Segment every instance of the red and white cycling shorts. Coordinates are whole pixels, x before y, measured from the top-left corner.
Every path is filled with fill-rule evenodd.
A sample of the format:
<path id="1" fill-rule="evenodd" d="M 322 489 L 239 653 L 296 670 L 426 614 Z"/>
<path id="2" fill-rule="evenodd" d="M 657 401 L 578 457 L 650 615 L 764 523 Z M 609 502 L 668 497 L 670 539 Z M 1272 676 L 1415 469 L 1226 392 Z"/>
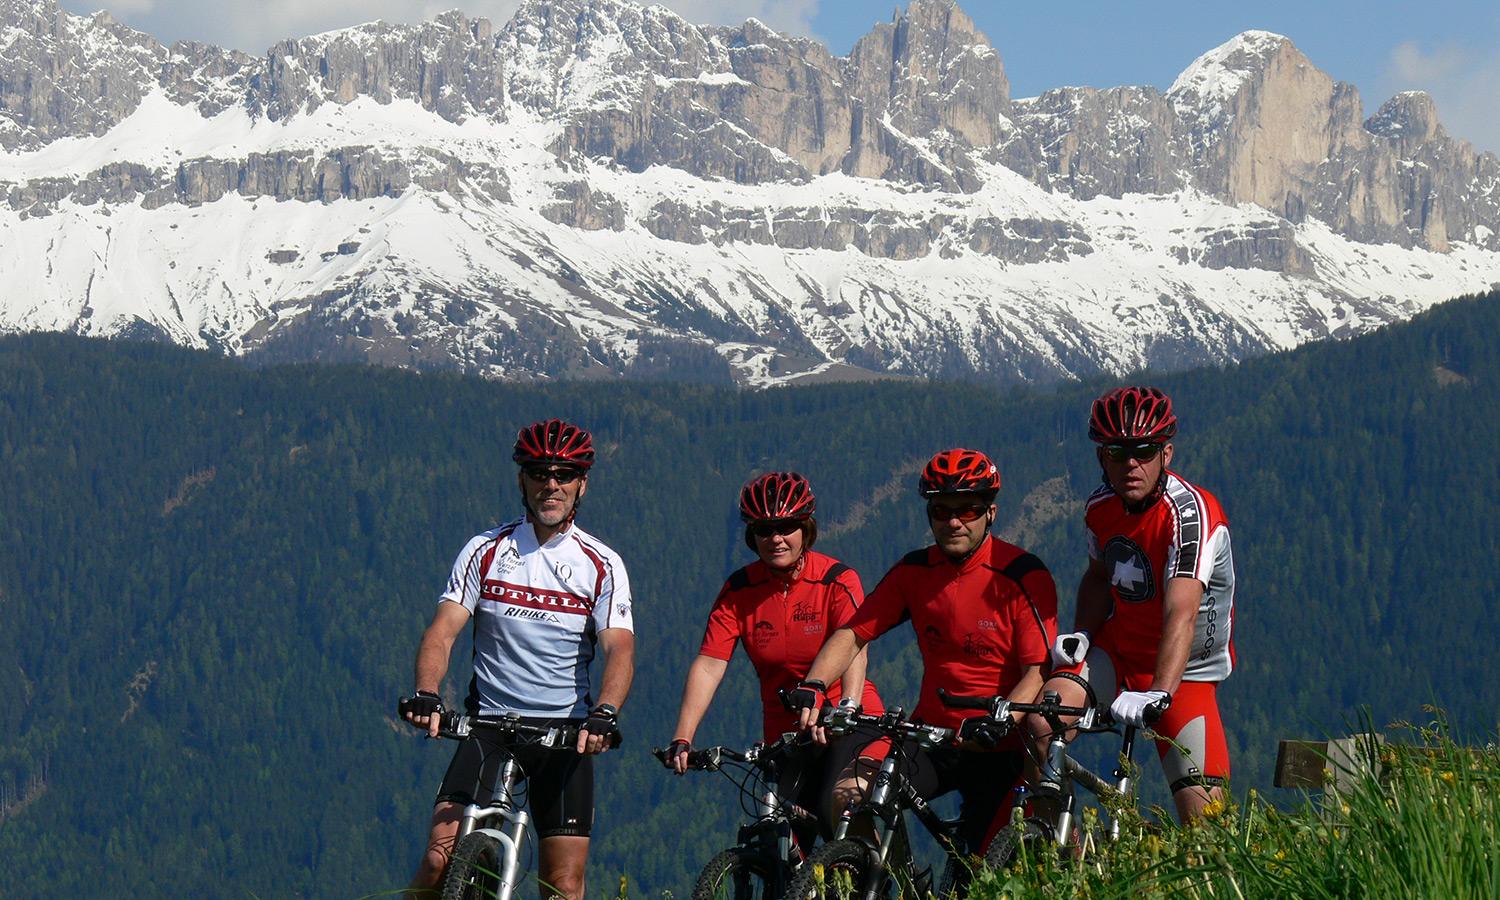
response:
<path id="1" fill-rule="evenodd" d="M 1230 767 L 1226 740 L 1216 698 L 1217 682 L 1182 681 L 1173 696 L 1170 707 L 1159 721 L 1150 727 L 1159 737 L 1156 743 L 1161 764 L 1172 792 L 1191 786 L 1219 786 L 1228 778 Z M 1084 663 L 1053 670 L 1053 677 L 1069 674 L 1087 681 L 1096 704 L 1106 709 L 1121 690 L 1144 691 L 1151 689 L 1154 672 L 1120 672 L 1107 648 L 1092 646 Z"/>

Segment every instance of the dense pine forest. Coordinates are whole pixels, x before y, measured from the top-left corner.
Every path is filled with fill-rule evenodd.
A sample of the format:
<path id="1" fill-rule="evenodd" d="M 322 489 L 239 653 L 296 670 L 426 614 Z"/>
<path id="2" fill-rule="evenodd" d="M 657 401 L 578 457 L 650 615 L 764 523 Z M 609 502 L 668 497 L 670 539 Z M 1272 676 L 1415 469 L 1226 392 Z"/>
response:
<path id="1" fill-rule="evenodd" d="M 412 655 L 455 554 L 469 535 L 518 511 L 509 447 L 519 424 L 556 414 L 592 427 L 602 451 L 580 520 L 625 557 L 637 595 L 638 674 L 622 723 L 627 745 L 600 765 L 598 826 L 590 893 L 613 892 L 623 873 L 636 893 L 681 892 L 742 814 L 732 786 L 720 778 L 670 778 L 646 752 L 666 742 L 707 608 L 725 574 L 747 560 L 732 502 L 743 479 L 772 467 L 802 470 L 818 489 L 822 549 L 852 564 L 870 587 L 902 553 L 927 542 L 914 472 L 932 450 L 960 444 L 990 451 L 1002 470 L 1000 531 L 1045 559 L 1058 580 L 1066 624 L 1083 562 L 1082 501 L 1100 477 L 1083 426 L 1097 383 L 1007 394 L 968 384 L 844 384 L 754 392 L 674 383 L 518 385 L 350 366 L 250 369 L 234 361 L 158 345 L 41 335 L 0 339 L 0 721 L 0 859 L 7 860 L 6 895 L 360 896 L 406 882 L 451 745 L 424 741 L 393 719 L 396 696 L 410 690 Z M 1175 469 L 1219 494 L 1231 519 L 1239 578 L 1234 634 L 1240 666 L 1221 692 L 1239 791 L 1269 788 L 1277 738 L 1340 733 L 1364 704 L 1379 722 L 1423 716 L 1423 703 L 1443 704 L 1460 731 L 1493 731 L 1500 689 L 1488 662 L 1497 633 L 1490 610 L 1500 577 L 1500 409 L 1500 295 L 1456 301 L 1375 334 L 1213 370 L 1147 377 L 1172 393 L 1182 419 Z M 751 672 L 737 661 L 700 738 L 744 742 L 759 733 Z M 914 701 L 916 655 L 904 633 L 875 644 L 871 672 L 894 703 Z M 448 695 L 467 683 L 467 648 L 456 649 Z M 1160 772 L 1148 761 L 1144 781 L 1159 788 Z"/>

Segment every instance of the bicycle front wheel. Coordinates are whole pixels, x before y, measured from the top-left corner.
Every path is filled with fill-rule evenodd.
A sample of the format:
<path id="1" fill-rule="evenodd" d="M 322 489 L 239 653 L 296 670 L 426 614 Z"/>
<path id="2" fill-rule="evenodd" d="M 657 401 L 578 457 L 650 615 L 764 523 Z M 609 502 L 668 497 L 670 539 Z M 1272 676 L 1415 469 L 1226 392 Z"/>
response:
<path id="1" fill-rule="evenodd" d="M 987 867 L 997 871 L 1011 868 L 1021 857 L 1024 849 L 1025 855 L 1033 857 L 1053 843 L 1051 827 L 1038 818 L 1028 818 L 1017 828 L 1006 828 L 995 837 L 985 855 L 984 862 Z"/>
<path id="2" fill-rule="evenodd" d="M 705 865 L 694 886 L 691 900 L 777 900 L 773 863 L 760 853 L 744 848 L 730 848 L 716 855 Z"/>
<path id="3" fill-rule="evenodd" d="M 811 854 L 798 871 L 787 891 L 787 900 L 849 900 L 866 900 L 893 897 L 896 893 L 888 873 L 878 865 L 874 855 L 865 844 L 850 838 L 824 844 Z"/>
<path id="4" fill-rule="evenodd" d="M 499 841 L 491 835 L 474 831 L 459 842 L 452 857 L 441 895 L 444 900 L 492 900 L 498 895 L 500 880 L 499 875 L 501 868 L 501 850 Z"/>

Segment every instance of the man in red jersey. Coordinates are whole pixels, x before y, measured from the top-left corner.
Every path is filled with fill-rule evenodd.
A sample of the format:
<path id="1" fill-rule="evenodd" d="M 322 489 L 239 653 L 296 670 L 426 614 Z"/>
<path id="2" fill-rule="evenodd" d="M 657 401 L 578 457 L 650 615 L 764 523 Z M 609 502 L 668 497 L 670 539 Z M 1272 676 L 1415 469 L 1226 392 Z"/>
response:
<path id="1" fill-rule="evenodd" d="M 1038 558 L 991 535 L 1000 480 L 996 466 L 981 452 L 957 448 L 936 454 L 922 471 L 919 482 L 935 544 L 906 555 L 886 575 L 845 626 L 830 637 L 792 698 L 801 708 L 801 725 L 810 725 L 825 698 L 826 684 L 839 677 L 867 643 L 904 621 L 911 621 L 925 668 L 914 718 L 929 724 L 960 729 L 973 713 L 944 706 L 937 694 L 939 688 L 956 695 L 1005 695 L 1016 701 L 1033 701 L 1043 682 L 1042 668 L 1056 629 L 1056 591 L 1051 575 Z M 991 749 L 970 742 L 962 747 L 924 750 L 912 745 L 901 750 L 915 765 L 911 781 L 925 800 L 957 789 L 962 799 L 959 835 L 971 852 L 979 852 L 997 812 L 1025 765 L 1024 748 L 1019 737 L 1013 734 Z"/>
<path id="2" fill-rule="evenodd" d="M 1073 633 L 1059 636 L 1053 648 L 1054 673 L 1045 688 L 1057 691 L 1065 705 L 1108 703 L 1116 721 L 1142 726 L 1147 707 L 1170 704 L 1160 720 L 1150 726 L 1158 735 L 1157 748 L 1181 821 L 1197 817 L 1209 802 L 1219 798 L 1230 764 L 1216 697 L 1217 684 L 1231 673 L 1235 659 L 1230 641 L 1235 580 L 1227 520 L 1217 498 L 1170 471 L 1177 423 L 1169 397 L 1153 387 L 1124 387 L 1106 393 L 1093 403 L 1089 428 L 1105 482 L 1088 500 L 1089 564 L 1079 586 Z M 1027 724 L 1044 749 L 1051 726 L 1033 715 Z"/>

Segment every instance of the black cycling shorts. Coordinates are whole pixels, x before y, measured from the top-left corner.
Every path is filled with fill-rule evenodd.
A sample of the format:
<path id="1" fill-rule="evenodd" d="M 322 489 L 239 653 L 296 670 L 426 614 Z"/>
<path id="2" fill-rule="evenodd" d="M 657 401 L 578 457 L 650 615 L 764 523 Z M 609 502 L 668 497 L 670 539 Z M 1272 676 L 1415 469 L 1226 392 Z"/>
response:
<path id="1" fill-rule="evenodd" d="M 917 794 L 928 801 L 957 789 L 961 799 L 958 834 L 969 852 L 979 853 L 992 823 L 1011 793 L 1024 768 L 1025 758 L 1023 750 L 980 752 L 947 747 L 929 750 L 921 748 L 915 741 L 906 741 L 902 747 L 904 770 Z"/>
<path id="2" fill-rule="evenodd" d="M 826 840 L 832 836 L 825 815 L 836 817 L 841 810 L 831 810 L 830 795 L 840 776 L 854 761 L 872 740 L 872 735 L 857 732 L 833 738 L 827 745 L 808 744 L 781 773 L 778 781 L 777 792 L 805 810 L 820 818 L 820 830 Z M 866 767 L 870 773 L 878 767 L 878 763 L 871 763 Z"/>
<path id="3" fill-rule="evenodd" d="M 464 804 L 491 801 L 496 791 L 496 780 L 507 752 L 514 753 L 523 774 L 514 796 L 529 802 L 533 825 L 539 837 L 590 835 L 594 817 L 592 756 L 569 749 L 558 750 L 512 741 L 502 745 L 476 729 L 476 734 L 461 742 L 442 781 L 436 801 Z M 560 720 L 522 719 L 531 724 L 561 724 Z"/>

